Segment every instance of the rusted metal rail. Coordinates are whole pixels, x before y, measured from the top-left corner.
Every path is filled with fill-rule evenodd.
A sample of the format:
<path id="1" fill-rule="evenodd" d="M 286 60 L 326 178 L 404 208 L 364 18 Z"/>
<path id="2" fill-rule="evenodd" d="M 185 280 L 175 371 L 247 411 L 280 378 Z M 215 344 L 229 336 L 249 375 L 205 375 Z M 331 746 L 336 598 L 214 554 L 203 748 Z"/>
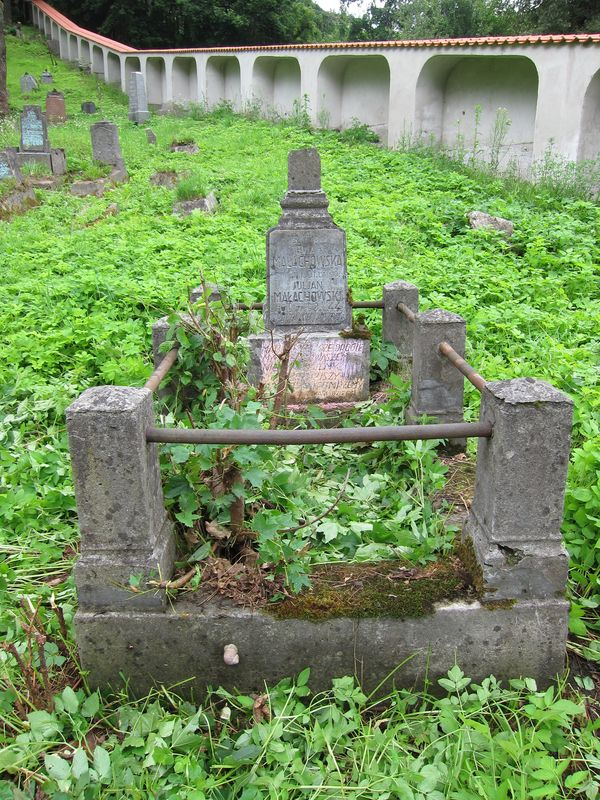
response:
<path id="1" fill-rule="evenodd" d="M 403 303 L 397 303 L 397 310 L 404 314 L 407 319 L 411 322 L 415 322 L 415 313 L 407 306 Z"/>
<path id="2" fill-rule="evenodd" d="M 177 358 L 179 348 L 174 348 L 166 353 L 163 359 L 142 388 L 148 389 L 153 392 L 157 389 L 163 379 L 164 379 L 175 362 Z"/>
<path id="3" fill-rule="evenodd" d="M 444 341 L 440 343 L 438 348 L 441 355 L 445 357 L 455 368 L 459 370 L 471 384 L 477 388 L 479 392 L 482 392 L 486 385 L 486 380 L 463 358 L 456 352 L 448 342 Z"/>
<path id="4" fill-rule="evenodd" d="M 146 429 L 146 438 L 148 442 L 188 444 L 246 445 L 297 445 L 371 442 L 380 441 L 410 441 L 430 439 L 450 439 L 471 437 L 488 438 L 492 435 L 492 424 L 487 422 L 457 423 L 392 426 L 305 430 L 239 430 L 163 428 L 150 427 Z"/>

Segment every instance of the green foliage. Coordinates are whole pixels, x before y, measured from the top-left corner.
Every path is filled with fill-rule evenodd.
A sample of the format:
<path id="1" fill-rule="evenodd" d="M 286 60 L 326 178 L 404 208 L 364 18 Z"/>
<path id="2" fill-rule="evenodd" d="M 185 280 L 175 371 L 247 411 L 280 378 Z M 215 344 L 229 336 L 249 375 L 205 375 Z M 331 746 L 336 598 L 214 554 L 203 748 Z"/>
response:
<path id="1" fill-rule="evenodd" d="M 114 797 L 197 800 L 275 800 L 345 796 L 376 800 L 424 800 L 496 798 L 579 798 L 593 800 L 598 797 L 597 764 L 600 753 L 593 724 L 585 720 L 584 706 L 554 689 L 540 691 L 532 680 L 515 680 L 505 689 L 491 676 L 477 685 L 456 665 L 437 684 L 438 697 L 401 690 L 386 697 L 364 694 L 351 676 L 334 679 L 330 690 L 314 695 L 309 686 L 310 670 L 306 669 L 294 679 L 285 679 L 258 697 L 218 689 L 209 693 L 201 706 L 187 702 L 165 689 L 135 703 L 122 696 L 109 706 L 98 694 L 67 688 L 55 696 L 53 711 L 29 711 L 22 722 L 17 720 L 15 741 L 0 748 L 0 797 L 33 798 L 35 785 L 29 778 L 34 772 L 49 800 L 85 800 Z"/>
<path id="2" fill-rule="evenodd" d="M 468 319 L 468 359 L 488 380 L 533 375 L 547 380 L 574 398 L 575 420 L 564 529 L 571 560 L 572 626 L 582 655 L 597 659 L 599 471 L 600 452 L 598 368 L 600 208 L 593 203 L 467 171 L 435 155 L 408 153 L 345 143 L 338 134 L 249 121 L 224 110 L 196 118 L 155 117 L 151 123 L 161 142 L 190 134 L 201 148 L 207 183 L 220 193 L 220 214 L 179 219 L 172 215 L 172 196 L 148 182 L 155 171 L 195 169 L 198 157 L 149 147 L 144 132 L 128 121 L 125 96 L 58 62 L 53 68 L 57 85 L 65 89 L 70 119 L 50 131 L 51 145 L 66 147 L 69 169 L 81 173 L 92 166 L 88 118 L 76 111 L 83 100 L 94 98 L 103 113 L 119 125 L 123 154 L 132 179 L 99 198 L 75 198 L 66 186 L 44 194 L 39 208 L 0 226 L 2 358 L 0 362 L 0 639 L 27 653 L 19 600 L 29 596 L 50 633 L 56 625 L 47 611 L 53 602 L 64 609 L 69 629 L 75 601 L 71 572 L 78 532 L 64 421 L 65 408 L 87 387 L 101 384 L 142 385 L 151 371 L 151 322 L 172 310 L 184 310 L 188 290 L 198 284 L 201 271 L 246 302 L 264 298 L 264 233 L 279 217 L 289 149 L 318 146 L 333 220 L 347 231 L 349 281 L 356 299 L 380 299 L 382 284 L 401 277 L 420 286 L 423 307 L 444 307 Z M 178 701 L 167 689 L 145 701 L 104 700 L 81 684 L 68 693 L 58 643 L 47 641 L 44 651 L 58 699 L 50 709 L 28 705 L 23 676 L 10 652 L 0 650 L 0 797 L 34 797 L 36 775 L 48 797 L 214 798 L 389 797 L 509 798 L 597 796 L 598 740 L 566 692 L 546 695 L 527 681 L 503 690 L 491 679 L 477 687 L 455 672 L 447 677 L 453 688 L 439 700 L 411 692 L 393 693 L 383 711 L 348 679 L 337 680 L 332 691 L 309 699 L 306 675 L 268 690 L 272 720 L 249 721 L 254 699 L 217 692 L 201 708 Z M 267 489 L 277 501 L 272 516 L 248 516 L 268 547 L 297 548 L 296 538 L 326 546 L 327 558 L 373 557 L 383 549 L 408 547 L 425 561 L 450 543 L 429 512 L 427 488 L 443 480 L 427 443 L 411 448 L 385 443 L 358 453 L 347 448 L 285 450 L 276 464 L 258 452 L 259 467 L 253 473 L 252 452 L 237 447 L 248 506 Z M 0 127 L 0 146 L 16 146 L 21 73 L 41 74 L 49 55 L 39 42 L 8 39 L 12 114 Z M 169 500 L 186 525 L 198 513 L 197 496 L 186 477 L 216 450 L 164 448 L 165 471 L 186 479 L 168 486 Z M 492 231 L 470 231 L 464 215 L 475 207 L 516 221 L 511 244 Z M 388 408 L 362 407 L 358 419 L 368 425 L 397 419 L 406 397 L 406 385 L 393 378 L 395 394 Z M 276 538 L 270 533 L 322 512 L 337 496 L 349 466 L 348 496 L 323 523 Z M 392 527 L 393 502 L 415 514 L 417 537 L 408 519 Z M 290 583 L 302 581 L 314 553 L 308 550 L 306 562 L 292 560 Z M 378 359 L 380 316 L 370 317 L 376 369 L 387 369 Z M 466 417 L 476 419 L 480 396 L 466 385 Z M 258 417 L 223 420 L 209 407 L 214 424 L 262 424 Z M 200 415 L 210 399 L 210 384 L 203 395 L 195 386 Z M 209 497 L 218 519 L 229 511 Z M 249 398 L 236 414 L 252 416 Z M 104 213 L 115 202 L 118 215 Z M 306 478 L 319 475 L 312 490 Z"/>
<path id="3" fill-rule="evenodd" d="M 178 181 L 175 191 L 177 200 L 183 201 L 206 197 L 208 193 L 205 179 L 203 175 L 199 174 L 193 174 Z"/>

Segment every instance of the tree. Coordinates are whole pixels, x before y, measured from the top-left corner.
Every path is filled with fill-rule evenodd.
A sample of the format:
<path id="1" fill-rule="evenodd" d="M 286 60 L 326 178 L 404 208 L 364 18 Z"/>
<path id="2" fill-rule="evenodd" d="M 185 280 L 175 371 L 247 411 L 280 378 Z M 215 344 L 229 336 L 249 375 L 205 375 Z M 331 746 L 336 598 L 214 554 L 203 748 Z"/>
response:
<path id="1" fill-rule="evenodd" d="M 0 116 L 5 116 L 9 114 L 8 95 L 6 81 L 7 74 L 6 47 L 4 29 L 4 3 L 0 0 Z"/>

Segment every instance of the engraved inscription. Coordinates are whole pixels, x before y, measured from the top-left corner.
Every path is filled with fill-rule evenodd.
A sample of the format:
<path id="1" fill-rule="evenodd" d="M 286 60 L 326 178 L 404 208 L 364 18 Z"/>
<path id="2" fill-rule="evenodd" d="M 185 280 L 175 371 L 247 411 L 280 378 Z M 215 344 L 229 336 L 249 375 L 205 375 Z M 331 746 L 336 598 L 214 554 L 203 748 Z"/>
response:
<path id="1" fill-rule="evenodd" d="M 298 341 L 292 349 L 291 358 L 290 382 L 292 391 L 291 400 L 301 402 L 313 402 L 321 400 L 357 400 L 365 397 L 368 392 L 368 382 L 369 344 L 363 340 L 343 339 L 339 337 L 324 338 L 320 337 L 312 339 L 307 337 Z M 261 382 L 271 386 L 275 386 L 278 364 L 269 339 L 261 341 L 260 360 Z"/>
<path id="2" fill-rule="evenodd" d="M 341 230 L 272 231 L 269 238 L 269 315 L 272 326 L 325 326 L 338 329 L 346 326 L 348 321 L 347 288 L 345 261 L 344 236 Z"/>
<path id="3" fill-rule="evenodd" d="M 44 137 L 43 122 L 40 116 L 33 111 L 29 109 L 23 113 L 21 122 L 22 144 L 23 149 L 38 149 L 44 147 Z"/>
<path id="4" fill-rule="evenodd" d="M 0 179 L 12 177 L 12 171 L 7 157 L 4 153 L 0 153 Z"/>

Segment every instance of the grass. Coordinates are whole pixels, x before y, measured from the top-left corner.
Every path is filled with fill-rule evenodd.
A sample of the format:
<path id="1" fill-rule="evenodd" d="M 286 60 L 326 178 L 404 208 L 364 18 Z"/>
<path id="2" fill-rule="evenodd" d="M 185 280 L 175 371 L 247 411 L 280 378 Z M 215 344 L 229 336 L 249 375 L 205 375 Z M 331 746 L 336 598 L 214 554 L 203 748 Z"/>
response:
<path id="1" fill-rule="evenodd" d="M 329 693 L 312 697 L 306 673 L 252 699 L 215 689 L 201 705 L 188 703 L 166 688 L 136 703 L 123 692 L 101 697 L 90 690 L 74 662 L 72 627 L 75 599 L 71 569 L 79 539 L 64 422 L 64 409 L 86 387 L 105 383 L 141 386 L 151 371 L 150 323 L 172 309 L 184 309 L 188 289 L 198 284 L 200 275 L 230 287 L 241 300 L 261 300 L 265 292 L 265 231 L 276 223 L 285 186 L 287 151 L 304 146 L 318 146 L 333 219 L 347 232 L 349 282 L 355 299 L 379 299 L 382 284 L 401 277 L 420 286 L 423 308 L 444 307 L 467 319 L 468 360 L 489 380 L 529 375 L 546 379 L 575 399 L 575 425 L 563 530 L 570 555 L 573 647 L 590 660 L 599 660 L 597 520 L 600 516 L 600 393 L 598 374 L 600 210 L 595 204 L 550 190 L 485 179 L 430 156 L 349 143 L 335 133 L 244 119 L 226 109 L 194 119 L 155 116 L 151 122 L 160 142 L 191 136 L 201 149 L 204 179 L 220 196 L 220 214 L 179 219 L 172 215 L 173 194 L 148 183 L 153 172 L 193 170 L 198 157 L 148 146 L 145 131 L 128 121 L 125 97 L 62 63 L 52 64 L 56 87 L 65 93 L 69 121 L 49 129 L 52 146 L 65 148 L 70 179 L 93 174 L 88 116 L 78 113 L 82 100 L 94 99 L 103 115 L 119 124 L 123 154 L 131 179 L 100 198 L 75 198 L 66 187 L 42 194 L 40 207 L 0 225 L 0 311 L 4 356 L 0 363 L 0 631 L 6 645 L 0 653 L 0 797 L 33 798 L 39 785 L 48 797 L 216 798 L 451 798 L 458 800 L 545 797 L 596 798 L 599 755 L 592 694 L 584 704 L 563 684 L 547 693 L 525 680 L 500 688 L 492 678 L 475 688 L 457 669 L 438 688 L 440 699 L 418 691 L 366 698 L 350 679 L 338 679 Z M 38 76 L 51 59 L 39 41 L 9 39 L 9 86 L 14 115 L 0 125 L 0 146 L 18 144 L 19 76 L 26 70 Z M 517 229 L 510 244 L 494 232 L 469 230 L 465 215 L 474 208 L 514 220 Z M 477 417 L 478 394 L 466 386 L 467 420 Z M 366 321 L 377 336 L 381 316 L 370 312 Z M 44 102 L 41 89 L 28 102 Z M 104 214 L 115 203 L 119 213 Z"/>

